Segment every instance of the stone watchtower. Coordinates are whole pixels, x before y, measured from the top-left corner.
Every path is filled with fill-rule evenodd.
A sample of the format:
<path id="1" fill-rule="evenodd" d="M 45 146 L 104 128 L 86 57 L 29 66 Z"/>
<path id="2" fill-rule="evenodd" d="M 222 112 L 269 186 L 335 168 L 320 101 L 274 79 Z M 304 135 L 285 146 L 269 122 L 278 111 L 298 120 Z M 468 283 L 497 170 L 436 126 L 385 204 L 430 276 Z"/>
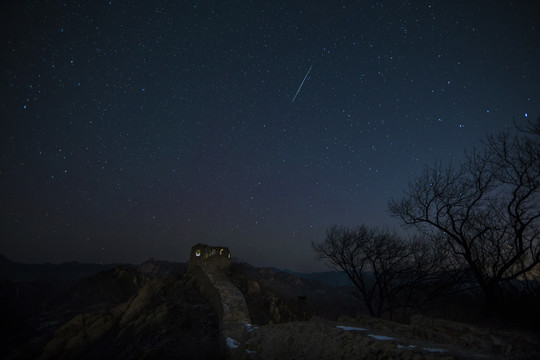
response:
<path id="1" fill-rule="evenodd" d="M 227 272 L 231 264 L 231 253 L 227 247 L 211 246 L 199 243 L 192 247 L 187 271 L 195 276 L 202 295 L 207 298 L 211 305 L 218 314 L 223 349 L 230 355 L 234 354 L 243 341 L 246 328 L 250 326 L 250 316 L 245 299 L 239 289 L 230 282 Z"/>
<path id="2" fill-rule="evenodd" d="M 188 271 L 192 271 L 196 266 L 200 265 L 217 270 L 226 270 L 230 267 L 231 261 L 231 254 L 228 248 L 224 247 L 215 246 L 211 246 L 204 244 L 199 243 L 193 246 L 191 250 L 190 258 L 188 266 Z"/>

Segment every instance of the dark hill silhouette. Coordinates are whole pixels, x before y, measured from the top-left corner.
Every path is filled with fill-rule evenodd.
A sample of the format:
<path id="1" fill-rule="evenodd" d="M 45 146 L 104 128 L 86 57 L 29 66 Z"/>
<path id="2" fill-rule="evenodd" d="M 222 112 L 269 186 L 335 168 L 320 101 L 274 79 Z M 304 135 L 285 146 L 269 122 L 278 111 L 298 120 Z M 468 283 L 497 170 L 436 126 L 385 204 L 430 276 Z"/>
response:
<path id="1" fill-rule="evenodd" d="M 94 264 L 74 262 L 67 262 L 59 264 L 53 264 L 49 263 L 41 264 L 27 264 L 17 263 L 12 261 L 3 255 L 0 255 L 0 280 L 17 281 L 31 281 L 42 280 L 61 279 L 66 280 L 79 279 L 90 276 L 99 272 L 111 269 L 121 265 L 132 266 L 124 264 Z"/>
<path id="2" fill-rule="evenodd" d="M 287 269 L 281 270 L 275 268 L 275 271 L 285 272 L 296 276 L 300 278 L 305 279 L 314 280 L 319 282 L 324 283 L 333 287 L 348 286 L 352 286 L 352 283 L 348 277 L 344 272 L 340 271 L 330 271 L 307 273 L 302 273 Z"/>

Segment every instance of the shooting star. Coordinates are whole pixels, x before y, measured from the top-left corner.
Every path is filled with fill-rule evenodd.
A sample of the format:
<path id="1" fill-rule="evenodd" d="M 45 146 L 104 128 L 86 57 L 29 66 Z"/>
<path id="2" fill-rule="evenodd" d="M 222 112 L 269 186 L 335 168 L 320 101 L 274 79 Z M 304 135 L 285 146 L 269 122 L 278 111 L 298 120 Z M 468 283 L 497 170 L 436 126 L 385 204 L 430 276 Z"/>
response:
<path id="1" fill-rule="evenodd" d="M 293 104 L 304 83 L 311 70 L 314 63 L 312 63 L 306 74 L 297 91 L 292 100 L 292 102 Z"/>

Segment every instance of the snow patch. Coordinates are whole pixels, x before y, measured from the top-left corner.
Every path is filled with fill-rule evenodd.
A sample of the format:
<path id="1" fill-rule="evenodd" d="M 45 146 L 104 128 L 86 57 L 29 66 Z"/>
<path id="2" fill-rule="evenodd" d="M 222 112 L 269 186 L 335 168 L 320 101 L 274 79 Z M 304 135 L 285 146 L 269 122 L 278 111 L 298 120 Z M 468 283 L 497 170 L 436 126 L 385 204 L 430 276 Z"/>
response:
<path id="1" fill-rule="evenodd" d="M 377 340 L 392 340 L 395 338 L 379 335 L 369 334 L 367 335 Z"/>
<path id="2" fill-rule="evenodd" d="M 430 352 L 442 353 L 446 352 L 446 350 L 437 348 L 423 348 L 423 350 Z"/>
<path id="3" fill-rule="evenodd" d="M 234 349 L 238 348 L 240 344 L 235 340 L 229 337 L 226 338 L 228 348 L 233 349 Z"/>
<path id="4" fill-rule="evenodd" d="M 254 351 L 246 349 L 245 351 L 249 354 L 254 354 L 258 352 Z"/>
<path id="5" fill-rule="evenodd" d="M 417 346 L 413 345 L 409 345 L 407 346 L 398 344 L 397 347 L 399 349 L 405 348 L 409 349 L 413 349 Z"/>
<path id="6" fill-rule="evenodd" d="M 256 326 L 252 325 L 253 324 L 246 323 L 245 326 L 247 332 L 253 332 L 251 331 L 256 330 L 260 327 Z"/>
<path id="7" fill-rule="evenodd" d="M 366 331 L 367 329 L 362 328 L 354 327 L 339 325 L 340 326 L 336 326 L 336 327 L 346 331 Z"/>

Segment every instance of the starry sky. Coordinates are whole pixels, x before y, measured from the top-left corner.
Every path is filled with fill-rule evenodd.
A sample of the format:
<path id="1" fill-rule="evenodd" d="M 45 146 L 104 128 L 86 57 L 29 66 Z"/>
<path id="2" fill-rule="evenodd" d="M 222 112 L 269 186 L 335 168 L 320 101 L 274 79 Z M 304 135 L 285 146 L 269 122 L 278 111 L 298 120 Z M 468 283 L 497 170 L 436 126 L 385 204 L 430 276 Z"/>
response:
<path id="1" fill-rule="evenodd" d="M 51 1 L 5 0 L 1 5 L 1 152 L 0 180 L 1 220 L 0 253 L 18 262 L 142 262 L 150 258 L 186 262 L 190 247 L 199 242 L 228 246 L 233 256 L 257 266 L 273 266 L 301 271 L 323 270 L 324 265 L 315 261 L 309 243 L 324 239 L 325 229 L 334 224 L 399 228 L 399 223 L 387 213 L 387 203 L 392 197 L 399 198 L 407 186 L 429 163 L 459 163 L 465 150 L 479 145 L 486 135 L 540 115 L 540 7 L 535 0 L 521 1 L 246 1 L 137 1 Z"/>

